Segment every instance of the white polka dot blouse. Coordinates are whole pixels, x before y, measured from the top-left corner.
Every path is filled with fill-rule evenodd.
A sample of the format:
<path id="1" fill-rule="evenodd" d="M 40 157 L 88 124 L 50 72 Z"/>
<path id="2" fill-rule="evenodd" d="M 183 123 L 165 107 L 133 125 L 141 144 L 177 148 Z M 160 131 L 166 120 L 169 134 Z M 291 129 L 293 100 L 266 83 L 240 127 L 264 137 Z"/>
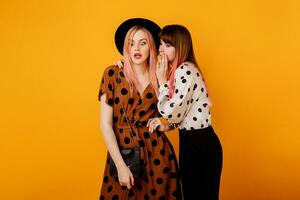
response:
<path id="1" fill-rule="evenodd" d="M 177 124 L 179 129 L 189 130 L 198 129 L 202 129 L 207 127 L 211 125 L 211 119 L 210 108 L 212 104 L 208 95 L 206 86 L 203 79 L 199 69 L 189 62 L 185 62 L 176 69 L 174 77 L 174 94 L 170 99 L 169 94 L 169 81 L 161 85 L 159 89 L 158 105 L 158 109 L 161 115 L 165 118 L 171 123 Z"/>

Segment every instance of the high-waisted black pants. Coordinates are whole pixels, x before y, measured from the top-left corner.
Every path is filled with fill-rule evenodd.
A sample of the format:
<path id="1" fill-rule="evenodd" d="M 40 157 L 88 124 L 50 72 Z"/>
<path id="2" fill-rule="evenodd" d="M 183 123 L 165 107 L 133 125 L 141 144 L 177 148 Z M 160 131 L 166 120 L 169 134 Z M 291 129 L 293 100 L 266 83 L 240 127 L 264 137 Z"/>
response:
<path id="1" fill-rule="evenodd" d="M 179 130 L 180 139 L 179 162 L 180 166 L 180 170 L 184 200 L 218 200 L 219 196 L 220 179 L 221 175 L 222 167 L 222 147 L 218 137 L 215 133 L 211 126 L 203 129 L 189 130 Z"/>

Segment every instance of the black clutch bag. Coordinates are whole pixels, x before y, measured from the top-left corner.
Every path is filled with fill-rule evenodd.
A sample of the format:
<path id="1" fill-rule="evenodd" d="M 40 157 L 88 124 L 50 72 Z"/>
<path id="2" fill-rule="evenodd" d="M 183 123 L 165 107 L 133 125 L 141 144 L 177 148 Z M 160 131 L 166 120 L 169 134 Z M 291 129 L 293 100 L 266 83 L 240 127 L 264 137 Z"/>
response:
<path id="1" fill-rule="evenodd" d="M 130 148 L 123 148 L 119 147 L 121 155 L 124 161 L 129 168 L 133 175 L 135 179 L 139 178 L 143 178 L 143 177 L 145 173 L 145 168 L 143 162 L 141 162 L 140 155 L 140 147 L 138 144 L 136 147 Z M 109 165 L 110 175 L 113 177 L 118 177 L 118 174 L 116 166 L 111 156 L 109 154 Z M 128 123 L 130 130 L 130 134 L 133 139 L 134 136 L 132 130 L 129 123 Z M 127 123 L 128 121 L 128 120 L 124 107 L 122 106 L 126 119 Z"/>
<path id="2" fill-rule="evenodd" d="M 140 156 L 140 148 L 138 147 L 134 147 L 136 148 L 122 148 L 121 147 L 120 152 L 124 161 L 131 171 L 135 179 L 143 177 L 144 173 L 145 169 L 144 171 L 143 163 L 141 163 Z M 109 157 L 110 173 L 110 175 L 114 177 L 118 177 L 118 174 L 117 169 L 114 162 L 113 161 L 113 160 L 110 155 Z"/>

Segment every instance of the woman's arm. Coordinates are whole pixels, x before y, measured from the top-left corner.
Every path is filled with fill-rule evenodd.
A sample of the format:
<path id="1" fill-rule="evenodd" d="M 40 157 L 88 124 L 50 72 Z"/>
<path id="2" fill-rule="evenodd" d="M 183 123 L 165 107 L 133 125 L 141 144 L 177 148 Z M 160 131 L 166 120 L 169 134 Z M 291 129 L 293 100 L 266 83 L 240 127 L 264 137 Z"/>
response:
<path id="1" fill-rule="evenodd" d="M 126 165 L 121 155 L 117 142 L 115 134 L 112 127 L 113 125 L 112 119 L 113 117 L 113 108 L 110 106 L 105 102 L 106 98 L 106 94 L 105 93 L 101 96 L 100 107 L 100 128 L 106 145 L 110 155 L 112 158 L 117 168 L 118 172 L 119 181 L 121 185 L 126 185 L 129 190 L 132 186 L 133 186 L 134 182 L 133 176 L 130 170 Z"/>

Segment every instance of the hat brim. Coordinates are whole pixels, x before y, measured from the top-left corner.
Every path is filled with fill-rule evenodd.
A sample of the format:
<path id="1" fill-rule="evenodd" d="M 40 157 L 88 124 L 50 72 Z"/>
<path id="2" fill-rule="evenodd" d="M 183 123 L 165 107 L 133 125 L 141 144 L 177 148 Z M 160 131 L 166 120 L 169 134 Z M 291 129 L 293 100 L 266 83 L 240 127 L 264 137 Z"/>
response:
<path id="1" fill-rule="evenodd" d="M 123 55 L 123 50 L 125 37 L 130 28 L 134 27 L 135 26 L 140 26 L 145 28 L 151 33 L 155 43 L 156 47 L 157 51 L 158 50 L 160 41 L 159 40 L 159 36 L 158 36 L 161 29 L 157 24 L 150 20 L 142 18 L 132 18 L 123 22 L 118 28 L 115 33 L 115 44 L 119 52 Z"/>

